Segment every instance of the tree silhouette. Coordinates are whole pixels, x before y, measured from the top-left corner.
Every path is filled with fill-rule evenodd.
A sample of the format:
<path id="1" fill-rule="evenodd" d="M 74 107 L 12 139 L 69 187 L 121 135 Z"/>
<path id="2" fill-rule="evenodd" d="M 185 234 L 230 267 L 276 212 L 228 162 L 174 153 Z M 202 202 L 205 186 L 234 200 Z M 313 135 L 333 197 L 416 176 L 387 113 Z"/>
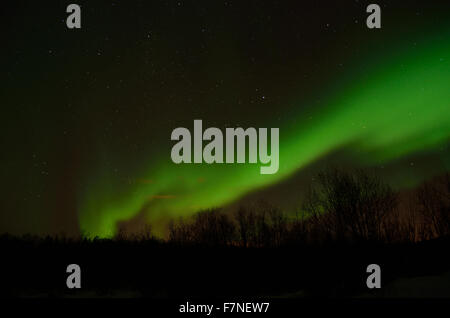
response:
<path id="1" fill-rule="evenodd" d="M 332 234 L 335 239 L 342 240 L 352 239 L 358 241 L 375 241 L 382 240 L 385 236 L 385 226 L 386 216 L 394 211 L 397 205 L 397 196 L 389 186 L 385 184 L 377 177 L 369 175 L 362 171 L 348 172 L 336 169 L 332 169 L 318 174 L 317 183 L 310 191 L 304 206 L 304 208 L 314 219 L 316 223 L 320 223 L 324 228 Z"/>

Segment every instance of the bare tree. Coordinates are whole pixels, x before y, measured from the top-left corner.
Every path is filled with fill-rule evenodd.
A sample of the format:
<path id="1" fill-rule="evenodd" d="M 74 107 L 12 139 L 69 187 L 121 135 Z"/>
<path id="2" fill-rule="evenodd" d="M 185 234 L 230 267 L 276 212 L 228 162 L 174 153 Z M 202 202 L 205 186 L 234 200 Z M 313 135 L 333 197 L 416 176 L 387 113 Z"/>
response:
<path id="1" fill-rule="evenodd" d="M 341 170 L 333 169 L 319 174 L 317 179 L 318 183 L 311 191 L 304 207 L 309 214 L 337 239 L 372 240 L 381 240 L 383 237 L 383 226 L 386 215 L 395 210 L 397 203 L 397 199 L 396 195 L 389 186 L 381 182 L 379 178 L 369 175 L 361 171 L 347 172 Z"/>
<path id="2" fill-rule="evenodd" d="M 448 235 L 450 234 L 450 174 L 448 173 L 442 177 L 425 183 L 419 188 L 417 197 L 418 199 L 419 208 L 425 220 L 425 224 L 427 225 L 430 232 L 430 238 Z"/>
<path id="3" fill-rule="evenodd" d="M 237 225 L 237 230 L 239 238 L 240 245 L 244 247 L 248 247 L 254 238 L 255 228 L 255 220 L 254 213 L 242 206 L 241 206 L 236 213 L 235 218 Z"/>
<path id="4" fill-rule="evenodd" d="M 231 219 L 225 214 L 221 213 L 219 209 L 212 209 L 198 212 L 189 223 L 181 219 L 176 224 L 173 222 L 169 223 L 169 241 L 177 243 L 192 243 L 204 245 L 211 245 L 215 246 L 222 245 L 229 245 L 233 242 L 235 234 L 235 227 Z"/>

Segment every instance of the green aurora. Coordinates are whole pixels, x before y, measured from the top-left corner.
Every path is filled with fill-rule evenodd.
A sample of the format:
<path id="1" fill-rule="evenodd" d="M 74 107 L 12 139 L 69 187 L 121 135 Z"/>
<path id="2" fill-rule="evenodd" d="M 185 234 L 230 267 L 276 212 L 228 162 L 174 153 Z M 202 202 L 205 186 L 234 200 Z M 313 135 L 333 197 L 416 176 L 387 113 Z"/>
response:
<path id="1" fill-rule="evenodd" d="M 323 95 L 325 107 L 318 108 L 312 115 L 294 111 L 290 120 L 281 125 L 268 122 L 266 127 L 280 127 L 280 167 L 278 173 L 271 175 L 259 175 L 259 164 L 187 164 L 175 165 L 170 160 L 170 152 L 158 159 L 150 158 L 147 166 L 141 167 L 145 180 L 131 179 L 127 182 L 115 179 L 100 169 L 88 177 L 91 184 L 79 193 L 78 211 L 80 226 L 85 235 L 107 237 L 114 235 L 119 221 L 126 221 L 143 212 L 150 223 L 163 217 L 186 216 L 191 215 L 199 210 L 228 204 L 255 190 L 273 185 L 286 179 L 313 162 L 338 149 L 344 149 L 359 158 L 360 162 L 368 166 L 390 162 L 420 152 L 438 150 L 448 145 L 450 134 L 450 42 L 441 40 L 448 35 L 417 44 L 416 50 L 391 49 L 391 55 L 373 57 L 378 62 L 364 61 L 371 69 L 350 73 L 333 92 Z M 208 122 L 204 120 L 204 127 L 210 126 Z M 354 70 L 359 69 L 356 62 Z M 169 135 L 166 142 L 171 142 Z"/>

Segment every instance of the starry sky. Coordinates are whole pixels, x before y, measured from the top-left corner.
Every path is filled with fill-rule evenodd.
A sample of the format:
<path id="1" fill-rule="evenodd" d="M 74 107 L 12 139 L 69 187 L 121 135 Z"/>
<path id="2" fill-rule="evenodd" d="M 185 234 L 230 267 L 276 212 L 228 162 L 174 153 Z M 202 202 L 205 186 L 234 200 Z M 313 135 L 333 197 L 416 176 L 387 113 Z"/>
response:
<path id="1" fill-rule="evenodd" d="M 374 169 L 397 189 L 409 188 L 450 169 L 450 2 L 440 1 L 377 1 L 382 9 L 382 29 L 370 30 L 365 25 L 367 1 L 220 1 L 49 1 L 43 6 L 39 1 L 5 1 L 0 12 L 2 42 L 1 129 L 2 147 L 0 232 L 102 236 L 113 236 L 121 223 L 137 228 L 150 222 L 159 233 L 170 218 L 191 215 L 200 209 L 230 206 L 262 198 L 289 211 L 298 207 L 301 195 L 315 173 L 330 165 Z M 204 127 L 276 127 L 280 129 L 280 169 L 276 175 L 259 175 L 259 164 L 211 165 L 176 165 L 170 160 L 171 131 L 177 127 L 193 128 L 193 119 L 202 119 Z M 69 31 L 66 26 L 66 5 L 77 2 L 82 8 L 82 29 Z"/>

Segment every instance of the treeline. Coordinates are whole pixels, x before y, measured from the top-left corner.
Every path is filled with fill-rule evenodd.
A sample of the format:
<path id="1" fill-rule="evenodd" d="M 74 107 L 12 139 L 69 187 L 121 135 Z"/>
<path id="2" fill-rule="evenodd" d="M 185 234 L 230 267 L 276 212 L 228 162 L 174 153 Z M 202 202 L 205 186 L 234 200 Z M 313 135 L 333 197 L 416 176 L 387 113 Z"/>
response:
<path id="1" fill-rule="evenodd" d="M 448 174 L 423 184 L 417 189 L 407 195 L 396 192 L 378 177 L 363 171 L 346 171 L 335 169 L 319 173 L 303 201 L 303 205 L 294 216 L 287 214 L 275 207 L 264 203 L 249 207 L 241 207 L 234 213 L 224 213 L 219 209 L 203 210 L 191 218 L 172 221 L 169 226 L 168 242 L 173 244 L 188 245 L 258 247 L 274 247 L 298 245 L 313 245 L 332 242 L 350 242 L 354 243 L 367 242 L 389 243 L 394 242 L 415 242 L 450 235 L 450 175 Z"/>
<path id="2" fill-rule="evenodd" d="M 269 296 L 273 295 L 342 296 L 366 293 L 367 264 L 383 264 L 383 285 L 403 276 L 439 275 L 450 268 L 450 261 L 446 253 L 450 242 L 450 179 L 449 175 L 433 180 L 406 194 L 394 191 L 377 177 L 361 171 L 351 172 L 339 170 L 329 170 L 316 176 L 310 190 L 302 199 L 303 204 L 296 215 L 289 214 L 271 205 L 263 203 L 241 207 L 232 213 L 217 209 L 200 212 L 189 218 L 175 220 L 169 225 L 167 239 L 156 239 L 149 228 L 142 233 L 131 236 L 121 231 L 112 239 L 92 238 L 88 236 L 77 238 L 58 236 L 36 237 L 31 235 L 20 237 L 0 235 L 0 247 L 4 261 L 0 262 L 0 272 L 7 273 L 2 282 L 1 296 L 70 295 L 129 295 L 182 298 L 188 295 L 198 297 L 225 296 Z M 65 283 L 67 265 L 76 263 L 82 267 L 82 289 L 78 291 L 68 290 Z M 445 239 L 430 240 L 445 235 Z M 423 240 L 428 242 L 411 244 Z"/>

